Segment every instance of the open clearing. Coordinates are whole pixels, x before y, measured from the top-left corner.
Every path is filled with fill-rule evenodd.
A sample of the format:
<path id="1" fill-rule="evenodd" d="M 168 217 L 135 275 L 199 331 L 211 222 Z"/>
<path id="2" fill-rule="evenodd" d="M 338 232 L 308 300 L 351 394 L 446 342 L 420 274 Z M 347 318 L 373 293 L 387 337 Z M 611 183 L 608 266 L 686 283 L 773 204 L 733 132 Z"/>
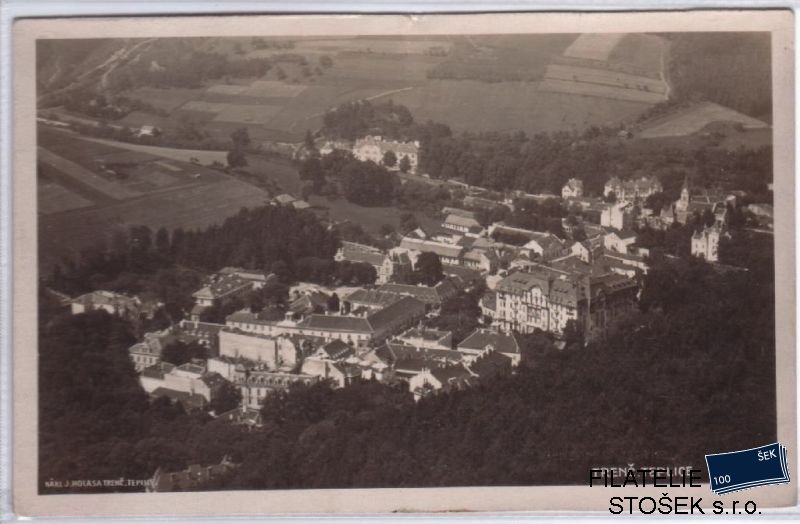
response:
<path id="1" fill-rule="evenodd" d="M 700 131 L 710 124 L 723 122 L 741 125 L 745 130 L 766 129 L 770 126 L 762 121 L 711 102 L 702 102 L 675 112 L 666 116 L 645 124 L 640 134 L 641 138 L 654 138 L 691 135 Z"/>

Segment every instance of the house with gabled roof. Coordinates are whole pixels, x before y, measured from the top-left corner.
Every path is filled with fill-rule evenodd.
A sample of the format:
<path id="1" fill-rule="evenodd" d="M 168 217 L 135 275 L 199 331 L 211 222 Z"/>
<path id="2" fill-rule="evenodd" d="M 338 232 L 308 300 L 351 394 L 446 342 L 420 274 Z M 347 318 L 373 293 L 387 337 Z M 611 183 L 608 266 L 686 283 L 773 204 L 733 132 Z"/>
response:
<path id="1" fill-rule="evenodd" d="M 227 317 L 226 325 L 230 328 L 274 337 L 280 335 L 300 335 L 318 337 L 327 341 L 337 339 L 359 346 L 364 346 L 370 343 L 379 343 L 391 336 L 412 326 L 426 314 L 426 305 L 411 296 L 402 296 L 400 299 L 381 309 L 365 312 L 364 316 L 346 315 L 329 315 L 315 314 L 309 315 L 298 322 L 288 319 L 280 321 L 267 321 L 256 318 L 251 314 L 246 318 L 241 317 L 245 314 L 239 313 Z"/>
<path id="2" fill-rule="evenodd" d="M 160 362 L 162 350 L 168 345 L 178 339 L 178 338 L 171 328 L 167 328 L 161 331 L 145 333 L 142 341 L 136 343 L 129 348 L 129 355 L 134 364 L 135 370 L 139 372 Z"/>
<path id="3" fill-rule="evenodd" d="M 583 198 L 583 184 L 582 180 L 575 178 L 570 178 L 565 184 L 562 188 L 561 194 L 563 199 L 574 198 Z"/>
<path id="4" fill-rule="evenodd" d="M 256 282 L 254 280 L 244 278 L 235 273 L 221 275 L 216 275 L 201 289 L 193 293 L 193 297 L 195 301 L 195 305 L 191 312 L 191 320 L 199 320 L 204 311 L 219 301 L 231 297 L 250 291 L 254 286 Z"/>
<path id="5" fill-rule="evenodd" d="M 488 350 L 493 350 L 511 359 L 514 366 L 518 365 L 521 358 L 521 350 L 519 342 L 513 333 L 505 333 L 490 329 L 478 328 L 457 345 L 456 350 L 464 354 L 466 359 L 473 360 Z"/>
<path id="6" fill-rule="evenodd" d="M 397 340 L 409 345 L 421 348 L 438 349 L 452 349 L 452 332 L 423 327 L 412 327 L 396 337 Z"/>
<path id="7" fill-rule="evenodd" d="M 457 213 L 447 215 L 442 224 L 443 227 L 465 234 L 474 236 L 478 236 L 482 233 L 483 228 L 479 222 L 474 218 L 470 218 Z"/>
<path id="8" fill-rule="evenodd" d="M 478 379 L 467 367 L 462 364 L 454 364 L 439 367 L 429 368 L 424 368 L 409 380 L 409 389 L 412 393 L 417 401 L 428 396 L 439 393 L 465 389 L 478 384 Z"/>

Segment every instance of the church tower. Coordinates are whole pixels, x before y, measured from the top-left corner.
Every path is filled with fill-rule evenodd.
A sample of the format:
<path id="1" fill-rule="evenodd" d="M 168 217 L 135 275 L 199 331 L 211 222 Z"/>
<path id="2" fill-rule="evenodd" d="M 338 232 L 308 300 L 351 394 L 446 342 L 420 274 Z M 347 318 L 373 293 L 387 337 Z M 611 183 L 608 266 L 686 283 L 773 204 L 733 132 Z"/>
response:
<path id="1" fill-rule="evenodd" d="M 678 203 L 678 207 L 683 210 L 688 209 L 690 201 L 690 193 L 689 188 L 688 177 L 686 177 L 683 184 L 679 201 Z"/>

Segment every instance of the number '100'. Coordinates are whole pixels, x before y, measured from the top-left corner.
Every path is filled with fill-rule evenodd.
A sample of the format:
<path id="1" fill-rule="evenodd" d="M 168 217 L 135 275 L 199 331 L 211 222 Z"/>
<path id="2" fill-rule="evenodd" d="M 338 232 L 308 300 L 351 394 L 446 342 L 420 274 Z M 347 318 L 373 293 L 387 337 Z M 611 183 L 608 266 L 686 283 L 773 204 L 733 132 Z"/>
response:
<path id="1" fill-rule="evenodd" d="M 714 477 L 714 481 L 718 484 L 720 485 L 724 484 L 729 483 L 731 482 L 731 478 L 730 475 L 723 475 L 718 477 Z"/>

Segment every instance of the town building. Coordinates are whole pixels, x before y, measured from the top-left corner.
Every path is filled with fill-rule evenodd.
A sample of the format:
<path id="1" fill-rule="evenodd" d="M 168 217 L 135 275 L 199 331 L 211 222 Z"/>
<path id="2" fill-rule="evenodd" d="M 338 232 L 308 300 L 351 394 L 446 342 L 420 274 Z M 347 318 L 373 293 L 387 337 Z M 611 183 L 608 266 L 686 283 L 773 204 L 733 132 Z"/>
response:
<path id="1" fill-rule="evenodd" d="M 412 297 L 433 308 L 439 308 L 443 302 L 458 295 L 461 286 L 457 279 L 452 277 L 447 277 L 433 286 L 390 283 L 379 287 L 379 292 Z"/>
<path id="2" fill-rule="evenodd" d="M 274 336 L 252 332 L 232 327 L 227 327 L 219 332 L 221 357 L 242 358 L 262 364 L 271 370 L 291 370 L 298 366 L 302 357 L 300 350 L 292 339 L 280 335 Z M 229 324 L 238 319 L 244 319 L 244 315 L 235 313 L 229 317 Z"/>
<path id="3" fill-rule="evenodd" d="M 374 267 L 377 275 L 376 283 L 380 285 L 391 281 L 403 275 L 410 273 L 412 269 L 412 261 L 405 252 L 394 250 L 387 254 L 374 247 L 347 241 L 343 241 L 334 258 L 337 261 L 348 261 L 356 263 L 365 263 Z"/>
<path id="4" fill-rule="evenodd" d="M 209 349 L 209 354 L 213 355 L 217 355 L 219 350 L 219 331 L 226 326 L 218 323 L 202 322 L 197 320 L 182 320 L 177 324 L 185 339 L 187 337 L 198 342 Z"/>
<path id="5" fill-rule="evenodd" d="M 229 274 L 225 275 L 214 275 L 208 283 L 201 289 L 193 293 L 195 304 L 190 314 L 191 320 L 195 320 L 199 321 L 201 316 L 205 311 L 216 303 L 230 297 L 236 296 L 251 290 L 254 286 L 253 280 L 243 278 L 236 274 Z"/>
<path id="6" fill-rule="evenodd" d="M 560 270 L 544 266 L 535 266 L 524 272 L 520 271 L 512 273 L 497 284 L 495 291 L 497 296 L 493 325 L 506 332 L 531 333 L 538 329 L 562 336 L 570 322 L 581 332 L 587 341 L 605 336 L 617 321 L 635 309 L 638 286 L 634 280 L 612 272 L 604 275 L 596 275 Z"/>
<path id="7" fill-rule="evenodd" d="M 135 344 L 129 348 L 129 355 L 134 364 L 136 372 L 140 372 L 144 369 L 154 365 L 160 362 L 163 349 L 177 338 L 169 327 L 168 328 L 161 331 L 146 333 L 142 341 Z"/>
<path id="8" fill-rule="evenodd" d="M 709 262 L 718 262 L 719 258 L 719 243 L 722 230 L 720 224 L 715 224 L 694 232 L 691 239 L 691 255 L 702 258 Z"/>
<path id="9" fill-rule="evenodd" d="M 267 273 L 257 270 L 251 270 L 239 267 L 225 267 L 218 272 L 218 275 L 222 277 L 232 275 L 239 277 L 243 280 L 251 282 L 253 289 L 259 289 L 264 287 L 267 283 L 276 282 L 278 281 L 278 277 L 272 273 Z"/>
<path id="10" fill-rule="evenodd" d="M 309 289 L 299 294 L 289 305 L 288 309 L 295 317 L 300 318 L 316 313 L 325 313 L 328 309 L 328 300 L 332 297 L 325 293 L 315 289 Z"/>
<path id="11" fill-rule="evenodd" d="M 426 365 L 408 380 L 409 389 L 417 401 L 428 396 L 438 393 L 464 389 L 498 376 L 508 376 L 512 371 L 512 359 L 489 346 L 469 359 L 461 362 L 446 361 L 442 363 L 433 362 L 431 366 Z"/>
<path id="12" fill-rule="evenodd" d="M 153 366 L 143 369 L 138 377 L 142 388 L 153 397 L 166 396 L 179 401 L 187 407 L 196 409 L 205 407 L 205 405 L 218 395 L 220 390 L 226 382 L 222 376 L 217 373 L 208 373 L 205 367 L 195 363 L 187 363 L 180 366 L 175 366 L 166 362 L 159 362 Z"/>
<path id="13" fill-rule="evenodd" d="M 623 180 L 615 176 L 610 179 L 604 186 L 604 196 L 608 197 L 612 193 L 615 195 L 618 202 L 637 202 L 645 199 L 649 196 L 663 191 L 663 187 L 657 177 L 653 176 L 643 176 L 627 180 Z"/>
<path id="14" fill-rule="evenodd" d="M 615 230 L 617 231 L 612 231 L 603 236 L 603 245 L 606 249 L 620 253 L 627 253 L 629 247 L 635 243 L 637 237 L 635 232 L 631 230 Z"/>
<path id="15" fill-rule="evenodd" d="M 394 153 L 396 160 L 395 165 L 386 167 L 399 168 L 404 158 L 408 159 L 409 168 L 407 172 L 416 173 L 418 165 L 418 156 L 420 145 L 418 141 L 405 142 L 385 139 L 380 136 L 367 136 L 356 140 L 352 151 L 355 158 L 361 161 L 371 161 L 382 166 L 386 153 L 390 151 Z"/>
<path id="16" fill-rule="evenodd" d="M 585 263 L 590 264 L 603 254 L 604 236 L 597 236 L 589 237 L 581 241 L 573 243 L 570 247 L 570 254 L 577 257 Z"/>
<path id="17" fill-rule="evenodd" d="M 546 233 L 532 232 L 531 239 L 521 247 L 520 253 L 532 259 L 551 260 L 563 256 L 568 250 L 565 242 L 557 236 L 550 233 Z"/>
<path id="18" fill-rule="evenodd" d="M 451 349 L 424 348 L 392 341 L 384 344 L 370 350 L 360 356 L 363 361 L 373 364 L 381 364 L 386 366 L 387 374 L 401 382 L 407 382 L 413 377 L 419 374 L 423 369 L 463 364 L 463 354 Z"/>
<path id="19" fill-rule="evenodd" d="M 357 289 L 342 299 L 340 303 L 340 308 L 341 314 L 346 315 L 351 313 L 356 314 L 363 312 L 379 310 L 396 302 L 401 298 L 401 294 L 385 291 L 378 289 Z"/>
<path id="20" fill-rule="evenodd" d="M 321 156 L 325 156 L 330 154 L 336 151 L 341 151 L 351 153 L 353 148 L 353 142 L 346 140 L 325 140 L 319 148 L 319 152 Z"/>
<path id="21" fill-rule="evenodd" d="M 226 326 L 248 333 L 256 333 L 270 337 L 281 335 L 300 335 L 310 337 L 318 337 L 326 341 L 338 339 L 356 346 L 365 346 L 369 344 L 379 344 L 387 338 L 412 326 L 426 314 L 426 305 L 410 296 L 404 296 L 399 300 L 380 310 L 364 312 L 363 316 L 346 315 L 328 315 L 312 314 L 299 321 L 288 319 L 277 321 L 259 319 L 257 315 L 247 312 L 238 312 L 226 318 Z"/>
<path id="22" fill-rule="evenodd" d="M 91 311 L 104 310 L 110 314 L 133 320 L 152 319 L 155 313 L 164 304 L 155 300 L 143 300 L 138 297 L 132 297 L 111 291 L 97 290 L 77 297 L 70 302 L 70 308 L 73 315 Z"/>
<path id="23" fill-rule="evenodd" d="M 463 364 L 453 364 L 439 367 L 429 368 L 424 368 L 418 373 L 409 379 L 409 389 L 412 393 L 416 401 L 436 393 L 462 390 L 475 385 L 478 383 L 478 378 Z"/>
<path id="24" fill-rule="evenodd" d="M 397 336 L 396 340 L 403 342 L 405 344 L 420 348 L 435 349 L 443 349 L 448 350 L 452 349 L 452 332 L 422 327 L 414 327 Z"/>
<path id="25" fill-rule="evenodd" d="M 303 384 L 309 386 L 319 381 L 319 376 L 307 374 L 276 371 L 261 367 L 256 367 L 243 370 L 234 377 L 233 384 L 239 387 L 242 398 L 241 409 L 246 410 L 259 410 L 263 407 L 264 399 L 277 392 L 287 391 L 294 384 Z"/>
<path id="26" fill-rule="evenodd" d="M 189 492 L 199 490 L 210 482 L 224 477 L 232 472 L 238 465 L 231 462 L 230 457 L 226 454 L 218 464 L 204 466 L 197 464 L 189 465 L 185 470 L 170 472 L 157 468 L 150 482 L 146 484 L 146 492 Z"/>
<path id="27" fill-rule="evenodd" d="M 443 227 L 449 229 L 471 236 L 480 236 L 483 231 L 483 228 L 475 218 L 466 217 L 460 214 L 448 214 L 442 224 Z"/>
<path id="28" fill-rule="evenodd" d="M 601 218 L 600 223 L 602 227 L 611 228 L 619 230 L 628 229 L 632 227 L 634 220 L 634 205 L 629 201 L 621 201 L 604 208 L 601 214 Z"/>
<path id="29" fill-rule="evenodd" d="M 567 182 L 562 188 L 562 194 L 561 192 L 562 199 L 577 198 L 583 198 L 583 184 L 582 180 L 575 178 L 570 178 Z"/>
<path id="30" fill-rule="evenodd" d="M 424 252 L 431 252 L 437 254 L 442 264 L 453 265 L 461 265 L 461 258 L 464 248 L 461 246 L 430 240 L 417 238 L 413 236 L 407 235 L 401 241 L 400 248 L 407 250 L 413 263 L 415 263 L 420 254 Z"/>
<path id="31" fill-rule="evenodd" d="M 713 214 L 717 223 L 721 225 L 725 225 L 727 216 L 727 210 L 726 195 L 719 189 L 691 188 L 688 178 L 685 178 L 681 191 L 680 199 L 674 203 L 674 217 L 675 221 L 681 224 L 687 224 L 693 216 L 697 215 L 702 216 L 708 212 Z"/>
<path id="32" fill-rule="evenodd" d="M 466 361 L 470 362 L 487 351 L 495 351 L 510 359 L 512 365 L 517 366 L 521 359 L 521 349 L 516 336 L 512 333 L 508 333 L 500 332 L 495 329 L 490 329 L 478 328 L 457 345 L 457 351 L 463 353 Z"/>

